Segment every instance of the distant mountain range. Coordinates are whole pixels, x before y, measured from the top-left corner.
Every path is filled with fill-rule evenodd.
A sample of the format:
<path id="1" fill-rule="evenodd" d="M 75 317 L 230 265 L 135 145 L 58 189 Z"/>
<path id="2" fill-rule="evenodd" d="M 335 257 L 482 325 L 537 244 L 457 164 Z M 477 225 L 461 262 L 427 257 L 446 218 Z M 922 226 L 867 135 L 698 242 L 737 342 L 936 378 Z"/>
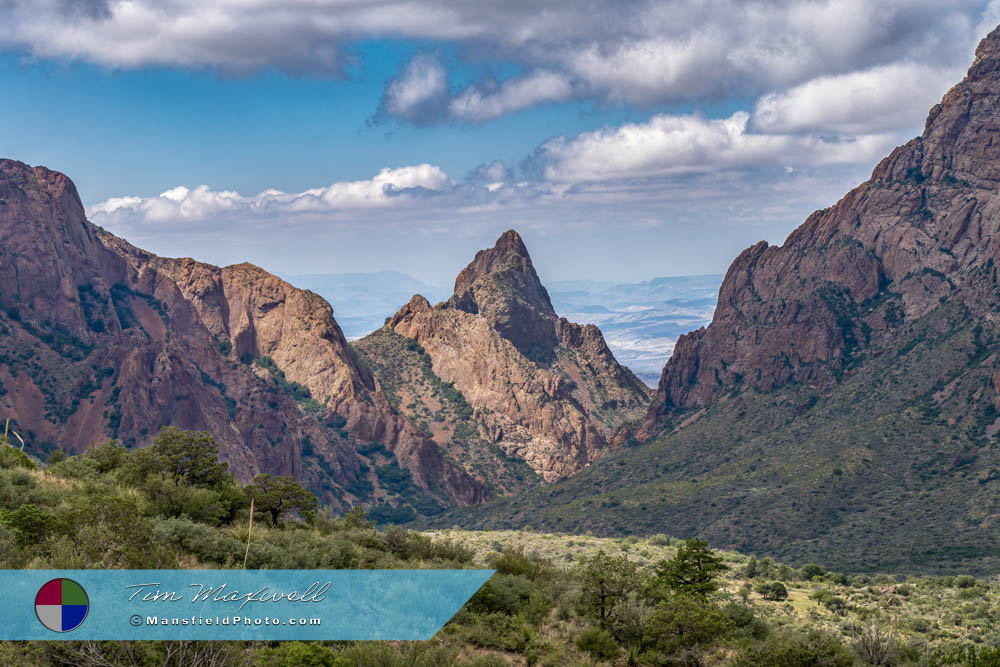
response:
<path id="1" fill-rule="evenodd" d="M 619 283 L 611 281 L 556 281 L 549 283 L 549 293 L 555 312 L 572 321 L 600 327 L 610 348 L 620 363 L 628 367 L 647 385 L 654 388 L 679 336 L 710 323 L 723 275 L 661 277 L 638 283 Z M 335 316 L 348 340 L 356 340 L 382 327 L 385 319 L 393 314 L 415 294 L 420 294 L 434 304 L 451 296 L 450 289 L 425 283 L 408 275 L 393 270 L 368 273 L 278 275 L 298 287 L 316 292 L 333 306 Z"/>
<path id="2" fill-rule="evenodd" d="M 620 363 L 624 364 L 649 386 L 655 387 L 679 336 L 709 324 L 718 298 L 718 291 L 723 279 L 721 274 L 695 276 L 662 277 L 639 283 L 619 283 L 588 281 L 557 281 L 550 283 L 550 296 L 557 312 L 571 321 L 594 324 L 601 329 L 609 346 Z"/>

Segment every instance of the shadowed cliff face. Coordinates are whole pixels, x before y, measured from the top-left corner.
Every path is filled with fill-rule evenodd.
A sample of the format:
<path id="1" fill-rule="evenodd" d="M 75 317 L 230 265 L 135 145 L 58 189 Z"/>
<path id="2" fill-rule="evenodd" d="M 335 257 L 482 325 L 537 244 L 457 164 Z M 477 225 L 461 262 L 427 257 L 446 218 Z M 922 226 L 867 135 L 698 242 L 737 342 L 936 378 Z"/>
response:
<path id="1" fill-rule="evenodd" d="M 557 345 L 556 324 L 558 318 L 552 306 L 547 292 L 539 280 L 523 242 L 516 231 L 510 229 L 500 237 L 493 248 L 478 252 L 475 258 L 457 277 L 453 296 L 447 301 L 447 306 L 481 317 L 498 333 L 513 344 L 521 353 L 530 358 L 543 354 Z"/>
<path id="2" fill-rule="evenodd" d="M 249 263 L 221 268 L 186 259 L 160 259 L 88 223 L 72 182 L 61 173 L 0 159 L 0 396 L 0 413 L 31 433 L 33 447 L 80 451 L 92 443 L 114 437 L 130 445 L 145 445 L 163 424 L 208 431 L 218 440 L 222 456 L 244 482 L 261 472 L 293 475 L 339 506 L 385 496 L 368 464 L 397 464 L 410 472 L 415 483 L 441 502 L 481 502 L 488 494 L 483 486 L 444 459 L 436 445 L 389 405 L 373 376 L 362 367 L 347 344 L 328 304 L 315 294 L 297 289 Z M 383 445 L 390 461 L 359 455 L 357 446 L 373 442 Z"/>
<path id="3" fill-rule="evenodd" d="M 762 242 L 744 251 L 729 268 L 711 325 L 680 338 L 663 374 L 640 436 L 647 438 L 659 432 L 678 410 L 704 407 L 735 388 L 771 391 L 791 383 L 805 383 L 821 391 L 833 386 L 872 345 L 891 338 L 898 328 L 925 315 L 946 301 L 960 298 L 977 318 L 990 319 L 982 306 L 982 292 L 997 290 L 992 268 L 1000 253 L 1000 196 L 1000 28 L 983 40 L 966 78 L 948 92 L 929 113 L 923 134 L 895 150 L 875 168 L 870 180 L 851 191 L 833 207 L 813 213 L 779 248 Z"/>
<path id="4" fill-rule="evenodd" d="M 573 474 L 608 452 L 611 432 L 626 420 L 640 416 L 648 399 L 647 388 L 627 369 L 619 365 L 596 327 L 573 324 L 555 314 L 545 288 L 541 285 L 521 238 L 514 230 L 504 233 L 493 248 L 481 251 L 456 279 L 454 296 L 433 308 L 423 297 L 416 296 L 387 323 L 387 329 L 417 342 L 430 358 L 434 373 L 444 381 L 455 385 L 475 411 L 475 422 L 481 437 L 526 462 L 548 482 Z"/>

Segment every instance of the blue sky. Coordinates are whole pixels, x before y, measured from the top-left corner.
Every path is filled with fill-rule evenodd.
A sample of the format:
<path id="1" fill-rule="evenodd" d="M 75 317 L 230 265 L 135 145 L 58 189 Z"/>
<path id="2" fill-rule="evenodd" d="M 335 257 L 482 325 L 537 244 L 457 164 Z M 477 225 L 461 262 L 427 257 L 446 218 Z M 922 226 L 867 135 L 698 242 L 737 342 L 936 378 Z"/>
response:
<path id="1" fill-rule="evenodd" d="M 501 3 L 290 0 L 286 2 L 163 0 L 0 0 L 0 155 L 64 171 L 74 179 L 93 221 L 154 252 L 220 263 L 251 261 L 285 274 L 398 270 L 435 284 L 447 284 L 473 254 L 510 226 L 522 232 L 544 279 L 640 280 L 660 275 L 723 272 L 737 252 L 762 238 L 777 244 L 813 209 L 829 205 L 868 175 L 880 156 L 920 131 L 926 111 L 968 68 L 976 42 L 1000 20 L 997 7 L 983 2 L 812 0 L 758 3 L 720 0 L 710 11 L 696 1 Z"/>

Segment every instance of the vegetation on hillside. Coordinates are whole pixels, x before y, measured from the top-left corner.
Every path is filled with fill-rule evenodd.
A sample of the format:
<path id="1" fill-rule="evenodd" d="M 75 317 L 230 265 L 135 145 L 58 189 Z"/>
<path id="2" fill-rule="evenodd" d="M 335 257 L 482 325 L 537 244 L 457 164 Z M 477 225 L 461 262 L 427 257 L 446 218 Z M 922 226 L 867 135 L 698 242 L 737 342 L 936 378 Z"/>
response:
<path id="1" fill-rule="evenodd" d="M 254 523 L 247 568 L 456 568 L 488 566 L 498 571 L 431 642 L 5 642 L 0 645 L 0 664 L 354 666 L 633 665 L 714 664 L 723 665 L 1000 664 L 998 587 L 968 577 L 908 579 L 846 577 L 812 564 L 799 569 L 711 549 L 701 540 L 676 541 L 661 535 L 645 540 L 506 533 L 421 534 L 393 526 L 380 530 L 357 509 L 337 518 L 315 509 L 306 492 L 289 480 L 261 477 L 243 488 L 215 458 L 214 442 L 203 434 L 165 429 L 149 449 L 129 452 L 112 441 L 70 458 L 55 456 L 44 466 L 10 446 L 0 444 L 0 567 L 57 568 L 134 567 L 240 568 L 246 548 L 249 498 L 254 497 L 260 521 Z M 750 588 L 752 584 L 787 585 L 788 601 L 770 601 Z M 898 604 L 887 599 L 882 589 L 889 587 Z M 282 499 L 275 514 L 275 495 Z"/>
<path id="2" fill-rule="evenodd" d="M 352 344 L 361 359 L 375 375 L 393 407 L 409 417 L 430 438 L 434 439 L 451 462 L 462 466 L 472 475 L 485 483 L 498 495 L 517 493 L 539 485 L 540 479 L 523 460 L 508 455 L 499 446 L 480 437 L 473 409 L 459 389 L 434 373 L 430 357 L 417 341 L 406 338 L 388 328 L 383 328 Z"/>
<path id="3" fill-rule="evenodd" d="M 902 326 L 891 339 L 861 351 L 838 385 L 824 389 L 795 383 L 769 394 L 738 388 L 706 409 L 678 414 L 660 439 L 607 458 L 567 480 L 519 496 L 442 514 L 418 525 L 436 527 L 459 526 L 494 530 L 531 526 L 549 531 L 606 535 L 700 535 L 720 546 L 803 564 L 812 561 L 842 570 L 955 574 L 1000 572 L 1000 414 L 989 398 L 996 393 L 991 384 L 1000 355 L 1000 336 L 975 321 L 963 304 L 949 301 L 922 319 Z"/>

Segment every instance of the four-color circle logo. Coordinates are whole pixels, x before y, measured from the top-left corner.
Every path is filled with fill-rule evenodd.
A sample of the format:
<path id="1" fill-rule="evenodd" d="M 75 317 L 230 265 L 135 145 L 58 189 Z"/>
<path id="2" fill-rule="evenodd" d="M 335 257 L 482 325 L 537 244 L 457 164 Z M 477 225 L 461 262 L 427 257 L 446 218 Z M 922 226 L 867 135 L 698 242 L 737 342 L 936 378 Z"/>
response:
<path id="1" fill-rule="evenodd" d="M 64 578 L 58 578 L 45 583 L 39 590 L 36 596 L 35 605 L 36 614 L 40 622 L 50 630 L 57 632 L 67 632 L 73 630 L 81 625 L 87 616 L 89 609 L 89 600 L 86 592 L 79 584 L 72 580 Z"/>

